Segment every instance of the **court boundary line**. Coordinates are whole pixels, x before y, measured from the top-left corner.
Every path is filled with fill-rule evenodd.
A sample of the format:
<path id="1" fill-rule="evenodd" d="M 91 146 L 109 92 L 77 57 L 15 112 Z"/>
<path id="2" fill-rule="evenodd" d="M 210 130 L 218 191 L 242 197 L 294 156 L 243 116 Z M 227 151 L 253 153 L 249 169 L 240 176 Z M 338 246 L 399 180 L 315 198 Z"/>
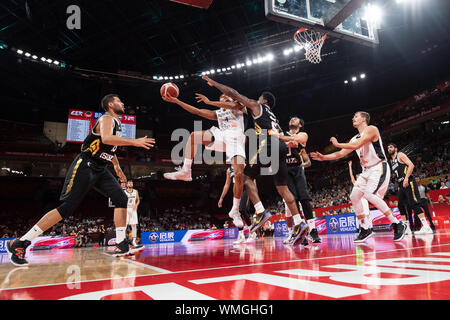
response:
<path id="1" fill-rule="evenodd" d="M 169 274 L 174 272 L 164 269 L 154 266 L 140 262 L 129 259 L 126 257 L 120 257 L 121 262 L 122 261 L 125 261 L 147 269 L 150 269 L 156 271 L 161 273 L 159 274 Z M 102 254 L 114 259 L 118 259 L 115 257 L 114 257 L 106 252 L 102 252 Z"/>
<path id="2" fill-rule="evenodd" d="M 22 287 L 1 289 L 0 292 L 4 291 L 24 289 L 52 286 L 63 285 L 69 285 L 80 284 L 98 281 L 118 280 L 131 278 L 152 277 L 162 275 L 195 272 L 216 270 L 232 268 L 246 267 L 262 265 L 266 265 L 288 263 L 303 262 L 301 261 L 321 260 L 335 258 L 341 258 L 355 256 L 358 254 L 354 253 L 356 254 L 351 254 L 339 256 L 334 256 L 315 258 L 311 258 L 274 262 L 267 262 L 234 266 L 227 266 L 221 267 L 190 270 L 175 271 L 168 273 L 161 273 L 146 275 L 142 275 L 123 277 L 119 279 L 115 278 L 108 278 L 91 280 L 87 280 L 76 282 L 69 282 L 40 285 L 28 286 Z M 446 244 L 441 244 L 433 246 L 422 246 L 420 247 L 399 249 L 375 252 L 376 253 L 388 253 L 398 251 L 412 250 L 424 248 L 437 247 L 446 246 L 450 246 L 450 243 Z M 365 254 L 372 254 L 370 253 L 362 253 Z"/>

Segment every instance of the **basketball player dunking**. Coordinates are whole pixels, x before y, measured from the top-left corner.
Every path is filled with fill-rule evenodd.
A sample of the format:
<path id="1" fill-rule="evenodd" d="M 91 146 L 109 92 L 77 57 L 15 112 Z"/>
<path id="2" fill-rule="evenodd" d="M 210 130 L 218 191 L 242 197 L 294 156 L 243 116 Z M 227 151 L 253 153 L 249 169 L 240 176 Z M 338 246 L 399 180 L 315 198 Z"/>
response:
<path id="1" fill-rule="evenodd" d="M 128 198 L 118 182 L 107 168 L 107 164 L 112 162 L 117 175 L 122 181 L 126 181 L 126 177 L 121 169 L 115 152 L 118 146 L 133 146 L 148 149 L 154 146 L 155 140 L 150 138 L 144 137 L 137 139 L 130 139 L 121 137 L 122 129 L 119 115 L 124 113 L 124 105 L 116 94 L 109 94 L 102 99 L 101 106 L 106 113 L 98 119 L 91 131 L 85 139 L 82 145 L 81 152 L 75 159 L 68 170 L 60 198 L 63 202 L 59 207 L 50 211 L 45 215 L 23 236 L 7 243 L 7 249 L 12 263 L 17 266 L 29 265 L 25 257 L 26 249 L 34 239 L 63 219 L 63 217 L 68 217 L 76 208 L 90 189 L 95 186 L 110 198 L 115 206 L 114 213 L 114 221 L 116 228 L 116 249 L 113 256 L 122 256 L 129 253 L 129 244 L 125 236 L 126 232 L 126 214 Z"/>
<path id="2" fill-rule="evenodd" d="M 414 234 L 432 234 L 433 232 L 428 223 L 425 217 L 425 213 L 419 202 L 420 197 L 417 184 L 412 174 L 414 169 L 414 165 L 407 155 L 402 152 L 398 152 L 398 147 L 393 143 L 388 144 L 388 153 L 391 157 L 390 161 L 392 170 L 395 172 L 399 184 L 398 197 L 398 206 L 403 220 L 408 226 L 407 230 L 411 233 L 409 222 L 406 218 L 407 214 L 407 206 L 409 206 L 419 217 L 422 224 L 422 228 Z"/>
<path id="3" fill-rule="evenodd" d="M 197 94 L 198 103 L 202 101 L 206 104 L 221 108 L 217 110 L 199 109 L 194 107 L 168 95 L 162 97 L 165 101 L 177 104 L 190 113 L 197 115 L 210 120 L 217 120 L 219 128 L 214 126 L 207 130 L 192 132 L 188 140 L 182 169 L 176 172 L 167 173 L 163 174 L 166 179 L 177 180 L 192 181 L 191 172 L 191 166 L 198 147 L 198 143 L 205 145 L 207 149 L 215 151 L 225 152 L 227 157 L 227 162 L 230 162 L 234 172 L 234 182 L 233 192 L 234 196 L 232 210 L 228 213 L 237 227 L 244 225 L 239 213 L 239 206 L 243 188 L 243 172 L 245 165 L 245 147 L 244 118 L 243 113 L 245 108 L 241 105 L 233 101 L 228 97 L 222 94 L 219 102 L 211 101 L 203 95 Z"/>
<path id="4" fill-rule="evenodd" d="M 306 178 L 304 168 L 311 166 L 311 162 L 305 148 L 308 140 L 308 134 L 300 131 L 304 126 L 304 120 L 297 117 L 292 117 L 289 122 L 289 130 L 283 135 L 276 133 L 274 135 L 287 144 L 289 150 L 286 158 L 286 162 L 288 169 L 288 187 L 294 196 L 296 201 L 296 206 L 300 202 L 304 217 L 306 218 L 310 231 L 309 233 L 313 243 L 320 243 L 321 241 L 315 226 L 315 220 L 313 216 L 312 208 L 310 201 L 312 200 L 308 192 Z M 293 231 L 293 218 L 288 206 L 285 204 L 286 219 L 289 230 L 289 236 L 284 242 L 288 244 Z M 305 245 L 309 244 L 308 243 L 305 237 L 304 244 Z"/>
<path id="5" fill-rule="evenodd" d="M 366 112 L 360 111 L 355 113 L 353 120 L 353 126 L 358 130 L 359 134 L 353 137 L 349 143 L 339 143 L 336 138 L 332 137 L 330 141 L 336 148 L 340 148 L 343 150 L 326 155 L 316 152 L 311 153 L 312 158 L 318 161 L 331 160 L 335 160 L 343 157 L 355 150 L 360 160 L 363 171 L 356 181 L 350 196 L 357 218 L 360 220 L 361 230 L 357 238 L 358 241 L 363 241 L 370 236 L 370 228 L 368 223 L 365 218 L 364 208 L 361 199 L 364 198 L 371 203 L 387 217 L 391 222 L 394 229 L 394 241 L 399 241 L 403 239 L 406 230 L 406 226 L 402 221 L 398 221 L 393 215 L 391 210 L 384 201 L 383 198 L 388 188 L 390 177 L 390 169 L 383 148 L 381 137 L 378 128 L 369 124 L 370 120 L 370 115 Z"/>
<path id="6" fill-rule="evenodd" d="M 219 83 L 204 75 L 202 78 L 211 86 L 216 88 L 229 97 L 246 107 L 253 119 L 254 128 L 251 141 L 257 141 L 256 149 L 248 143 L 249 148 L 248 163 L 244 170 L 244 185 L 248 195 L 255 208 L 256 213 L 254 219 L 255 221 L 250 228 L 250 232 L 254 232 L 260 228 L 272 216 L 264 208 L 259 197 L 256 185 L 255 178 L 260 175 L 263 167 L 274 167 L 274 161 L 278 162 L 278 170 L 272 173 L 277 191 L 285 201 L 292 213 L 293 219 L 295 224 L 291 244 L 294 245 L 303 241 L 308 232 L 308 226 L 301 217 L 294 197 L 287 186 L 288 174 L 286 163 L 287 147 L 285 143 L 270 133 L 273 132 L 281 132 L 277 119 L 272 110 L 275 105 L 275 97 L 269 92 L 263 92 L 257 101 L 242 95 L 234 89 Z M 267 155 L 270 160 L 269 164 L 261 162 L 261 155 Z M 272 155 L 272 149 L 276 154 Z"/>
<path id="7" fill-rule="evenodd" d="M 133 252 L 143 249 L 143 245 L 138 245 L 136 241 L 137 235 L 137 229 L 138 221 L 137 210 L 140 203 L 139 194 L 137 189 L 133 189 L 133 181 L 128 179 L 127 186 L 125 192 L 128 198 L 127 217 L 127 226 L 130 225 L 132 229 L 132 239 L 131 243 Z"/>

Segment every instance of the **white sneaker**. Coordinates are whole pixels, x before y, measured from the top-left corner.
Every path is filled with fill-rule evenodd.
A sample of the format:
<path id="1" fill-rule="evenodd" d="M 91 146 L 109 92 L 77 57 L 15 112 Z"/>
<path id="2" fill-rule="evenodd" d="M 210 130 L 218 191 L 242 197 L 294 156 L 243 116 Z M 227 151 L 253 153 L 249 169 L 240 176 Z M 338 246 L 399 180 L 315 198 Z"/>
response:
<path id="1" fill-rule="evenodd" d="M 236 227 L 241 228 L 245 225 L 244 224 L 242 219 L 240 215 L 236 216 L 234 216 L 233 221 L 233 223 Z"/>
<path id="2" fill-rule="evenodd" d="M 254 242 L 256 240 L 257 236 L 256 232 L 252 232 L 254 233 L 251 233 L 246 241 L 247 243 Z"/>
<path id="3" fill-rule="evenodd" d="M 422 228 L 418 231 L 414 233 L 417 235 L 428 234 L 433 233 L 432 229 L 428 226 L 422 226 Z"/>
<path id="4" fill-rule="evenodd" d="M 283 244 L 287 244 L 290 243 L 291 237 L 293 232 L 291 231 L 293 230 L 289 230 L 289 234 L 288 237 L 283 240 Z"/>
<path id="5" fill-rule="evenodd" d="M 170 180 L 177 180 L 188 181 L 192 181 L 191 170 L 184 170 L 176 168 L 177 171 L 176 172 L 164 173 L 164 178 Z"/>
<path id="6" fill-rule="evenodd" d="M 239 232 L 239 235 L 237 240 L 232 243 L 234 244 L 240 244 L 245 242 L 245 236 L 243 230 Z"/>

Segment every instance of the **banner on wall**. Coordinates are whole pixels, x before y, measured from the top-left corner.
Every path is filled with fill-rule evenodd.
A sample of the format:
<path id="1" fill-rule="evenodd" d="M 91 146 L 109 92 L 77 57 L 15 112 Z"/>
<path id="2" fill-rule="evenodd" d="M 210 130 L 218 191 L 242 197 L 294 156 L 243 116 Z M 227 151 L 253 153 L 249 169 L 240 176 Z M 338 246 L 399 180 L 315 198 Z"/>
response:
<path id="1" fill-rule="evenodd" d="M 41 236 L 43 237 L 38 237 L 32 241 L 31 245 L 26 249 L 30 251 L 47 250 L 63 249 L 70 248 L 74 247 L 75 243 L 75 236 L 53 236 L 55 237 L 47 236 Z M 15 238 L 0 238 L 0 253 L 7 253 L 6 246 L 6 242 Z"/>
<path id="2" fill-rule="evenodd" d="M 183 242 L 206 241 L 224 239 L 232 239 L 236 238 L 238 234 L 237 229 L 230 228 L 228 229 L 214 229 L 192 230 L 161 231 L 147 232 L 142 232 L 142 244 L 172 243 L 177 242 Z"/>
<path id="3" fill-rule="evenodd" d="M 349 214 L 342 214 L 331 216 L 326 216 L 326 225 L 328 234 L 339 234 L 356 233 L 356 216 L 353 212 Z"/>
<path id="4" fill-rule="evenodd" d="M 283 220 L 284 221 L 275 221 L 274 224 L 274 237 L 282 237 L 284 238 L 288 236 L 289 232 L 287 222 Z M 319 235 L 322 235 L 327 233 L 326 223 L 326 219 L 324 218 L 315 218 L 315 225 Z"/>

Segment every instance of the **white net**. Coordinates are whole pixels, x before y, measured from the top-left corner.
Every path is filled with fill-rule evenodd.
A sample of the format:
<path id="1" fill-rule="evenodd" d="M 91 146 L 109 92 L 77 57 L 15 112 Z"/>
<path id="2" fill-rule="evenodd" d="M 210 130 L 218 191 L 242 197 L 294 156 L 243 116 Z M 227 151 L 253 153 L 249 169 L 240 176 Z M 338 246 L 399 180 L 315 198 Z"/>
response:
<path id="1" fill-rule="evenodd" d="M 298 30 L 295 34 L 294 39 L 298 44 L 304 47 L 305 51 L 305 59 L 312 63 L 317 64 L 321 62 L 321 49 L 325 40 L 327 36 L 323 33 L 313 30 L 303 28 Z"/>

